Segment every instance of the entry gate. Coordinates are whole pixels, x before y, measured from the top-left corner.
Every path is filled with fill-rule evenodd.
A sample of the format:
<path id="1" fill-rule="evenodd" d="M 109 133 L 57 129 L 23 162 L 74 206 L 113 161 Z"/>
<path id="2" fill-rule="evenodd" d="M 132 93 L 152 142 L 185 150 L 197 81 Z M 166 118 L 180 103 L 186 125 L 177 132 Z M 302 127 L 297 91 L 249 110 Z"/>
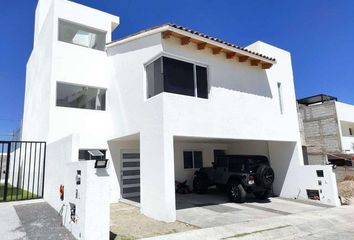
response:
<path id="1" fill-rule="evenodd" d="M 0 201 L 9 201 L 24 200 L 42 198 L 44 191 L 45 163 L 46 153 L 46 142 L 24 141 L 0 141 Z"/>

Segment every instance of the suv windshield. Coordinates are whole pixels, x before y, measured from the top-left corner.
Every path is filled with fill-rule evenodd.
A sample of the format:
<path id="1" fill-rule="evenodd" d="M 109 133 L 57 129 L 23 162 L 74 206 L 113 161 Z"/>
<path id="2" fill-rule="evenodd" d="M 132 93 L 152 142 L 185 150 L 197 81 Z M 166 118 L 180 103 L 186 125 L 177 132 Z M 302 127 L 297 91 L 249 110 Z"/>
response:
<path id="1" fill-rule="evenodd" d="M 229 171 L 234 172 L 244 172 L 245 170 L 245 163 L 244 159 L 236 157 L 237 158 L 230 158 L 229 163 Z"/>

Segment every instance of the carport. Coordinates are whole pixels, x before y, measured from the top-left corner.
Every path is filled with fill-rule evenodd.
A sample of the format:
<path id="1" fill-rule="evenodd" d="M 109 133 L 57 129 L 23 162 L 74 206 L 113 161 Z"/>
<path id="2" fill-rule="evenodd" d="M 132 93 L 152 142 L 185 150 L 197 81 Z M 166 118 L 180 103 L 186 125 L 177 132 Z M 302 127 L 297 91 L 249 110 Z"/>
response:
<path id="1" fill-rule="evenodd" d="M 112 185 L 112 189 L 119 193 L 112 199 L 132 199 L 139 203 L 141 213 L 158 220 L 172 222 L 179 218 L 181 212 L 191 213 L 187 209 L 201 208 L 207 208 L 210 214 L 210 209 L 227 213 L 234 208 L 238 208 L 239 204 L 229 203 L 225 194 L 214 190 L 205 195 L 198 195 L 191 193 L 183 195 L 175 193 L 176 181 L 185 182 L 192 191 L 194 172 L 201 167 L 211 167 L 216 153 L 221 152 L 231 155 L 262 155 L 268 158 L 275 174 L 275 179 L 273 183 L 273 196 L 277 196 L 295 199 L 308 199 L 308 190 L 317 190 L 321 195 L 321 202 L 331 205 L 338 205 L 335 184 L 335 176 L 330 166 L 303 166 L 301 155 L 301 149 L 297 147 L 296 142 L 275 141 L 242 139 L 229 139 L 196 137 L 156 135 L 139 133 L 114 139 L 109 142 L 109 148 L 115 172 L 116 178 L 112 178 L 112 183 L 116 181 L 117 185 Z M 251 194 L 245 204 L 256 203 L 261 205 L 268 202 L 255 201 Z M 262 216 L 274 214 L 274 210 L 267 211 Z M 319 171 L 323 176 L 316 175 Z M 283 209 L 279 208 L 280 214 Z"/>
<path id="2" fill-rule="evenodd" d="M 281 193 L 287 172 L 294 155 L 297 154 L 295 146 L 296 146 L 296 142 L 282 142 L 259 140 L 224 139 L 217 139 L 186 137 L 174 137 L 174 152 L 175 174 L 176 181 L 181 182 L 187 181 L 187 185 L 192 188 L 193 179 L 195 171 L 202 167 L 211 167 L 216 155 L 221 152 L 230 155 L 259 155 L 266 156 L 270 161 L 271 166 L 275 173 L 275 180 L 273 184 L 273 191 L 275 196 L 277 196 Z"/>
<path id="3" fill-rule="evenodd" d="M 246 202 L 241 204 L 230 202 L 226 193 L 214 187 L 209 188 L 208 193 L 204 194 L 190 193 L 184 194 L 176 193 L 176 214 L 177 220 L 203 228 L 219 226 L 242 222 L 251 221 L 302 212 L 317 210 L 325 206 L 317 203 L 313 203 L 296 200 L 296 201 L 278 197 L 282 193 L 286 179 L 291 164 L 298 160 L 297 153 L 296 142 L 267 141 L 263 140 L 227 139 L 183 137 L 174 137 L 174 151 L 175 177 L 176 181 L 181 182 L 187 181 L 187 184 L 192 191 L 193 185 L 194 172 L 201 167 L 211 167 L 216 155 L 223 153 L 229 155 L 259 155 L 266 156 L 270 161 L 271 166 L 275 173 L 275 180 L 273 184 L 273 196 L 267 200 L 258 200 L 252 194 L 248 194 Z M 299 167 L 301 162 L 295 162 Z"/>

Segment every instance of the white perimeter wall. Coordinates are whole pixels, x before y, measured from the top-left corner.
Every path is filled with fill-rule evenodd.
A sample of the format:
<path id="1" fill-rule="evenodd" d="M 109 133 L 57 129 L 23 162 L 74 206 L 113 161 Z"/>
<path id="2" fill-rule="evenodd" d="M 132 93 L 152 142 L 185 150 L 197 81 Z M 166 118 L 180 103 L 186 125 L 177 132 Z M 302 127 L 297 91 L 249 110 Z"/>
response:
<path id="1" fill-rule="evenodd" d="M 79 135 L 71 135 L 49 144 L 47 148 L 47 157 L 44 199 L 61 214 L 64 226 L 78 239 L 96 240 L 104 240 L 109 239 L 110 213 L 110 177 L 109 170 L 112 166 L 107 169 L 95 169 L 94 166 L 95 161 L 77 161 L 78 154 L 77 150 L 79 145 Z M 76 205 L 75 223 L 72 220 L 70 214 L 70 202 Z M 64 201 L 60 201 L 59 186 L 64 184 Z M 81 170 L 81 184 L 77 186 L 76 181 L 77 170 Z M 78 195 L 76 197 L 76 191 L 78 191 Z"/>

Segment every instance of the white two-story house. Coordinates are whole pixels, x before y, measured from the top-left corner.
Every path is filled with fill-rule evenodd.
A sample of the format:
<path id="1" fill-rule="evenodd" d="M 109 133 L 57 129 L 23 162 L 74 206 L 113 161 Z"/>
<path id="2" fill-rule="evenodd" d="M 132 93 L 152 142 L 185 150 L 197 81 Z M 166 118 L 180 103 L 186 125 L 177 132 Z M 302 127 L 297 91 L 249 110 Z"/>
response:
<path id="1" fill-rule="evenodd" d="M 191 186 L 194 172 L 201 167 L 213 165 L 215 151 L 221 150 L 228 154 L 255 154 L 268 156 L 275 172 L 274 195 L 291 198 L 307 198 L 306 189 L 319 190 L 322 202 L 331 205 L 339 205 L 334 173 L 330 166 L 304 166 L 302 154 L 290 53 L 265 43 L 257 42 L 243 48 L 186 28 L 171 24 L 166 24 L 145 30 L 112 42 L 111 35 L 113 30 L 119 31 L 119 18 L 103 12 L 65 0 L 40 0 L 37 8 L 34 47 L 27 66 L 26 88 L 22 139 L 41 140 L 49 144 L 74 133 L 80 136 L 77 161 L 94 159 L 88 150 L 100 150 L 110 162 L 109 169 L 111 180 L 111 202 L 133 197 L 140 198 L 141 212 L 156 219 L 173 222 L 176 218 L 175 181 L 185 181 Z M 316 170 L 324 171 L 326 183 L 319 186 Z M 50 203 L 53 198 L 48 191 L 44 196 Z"/>

